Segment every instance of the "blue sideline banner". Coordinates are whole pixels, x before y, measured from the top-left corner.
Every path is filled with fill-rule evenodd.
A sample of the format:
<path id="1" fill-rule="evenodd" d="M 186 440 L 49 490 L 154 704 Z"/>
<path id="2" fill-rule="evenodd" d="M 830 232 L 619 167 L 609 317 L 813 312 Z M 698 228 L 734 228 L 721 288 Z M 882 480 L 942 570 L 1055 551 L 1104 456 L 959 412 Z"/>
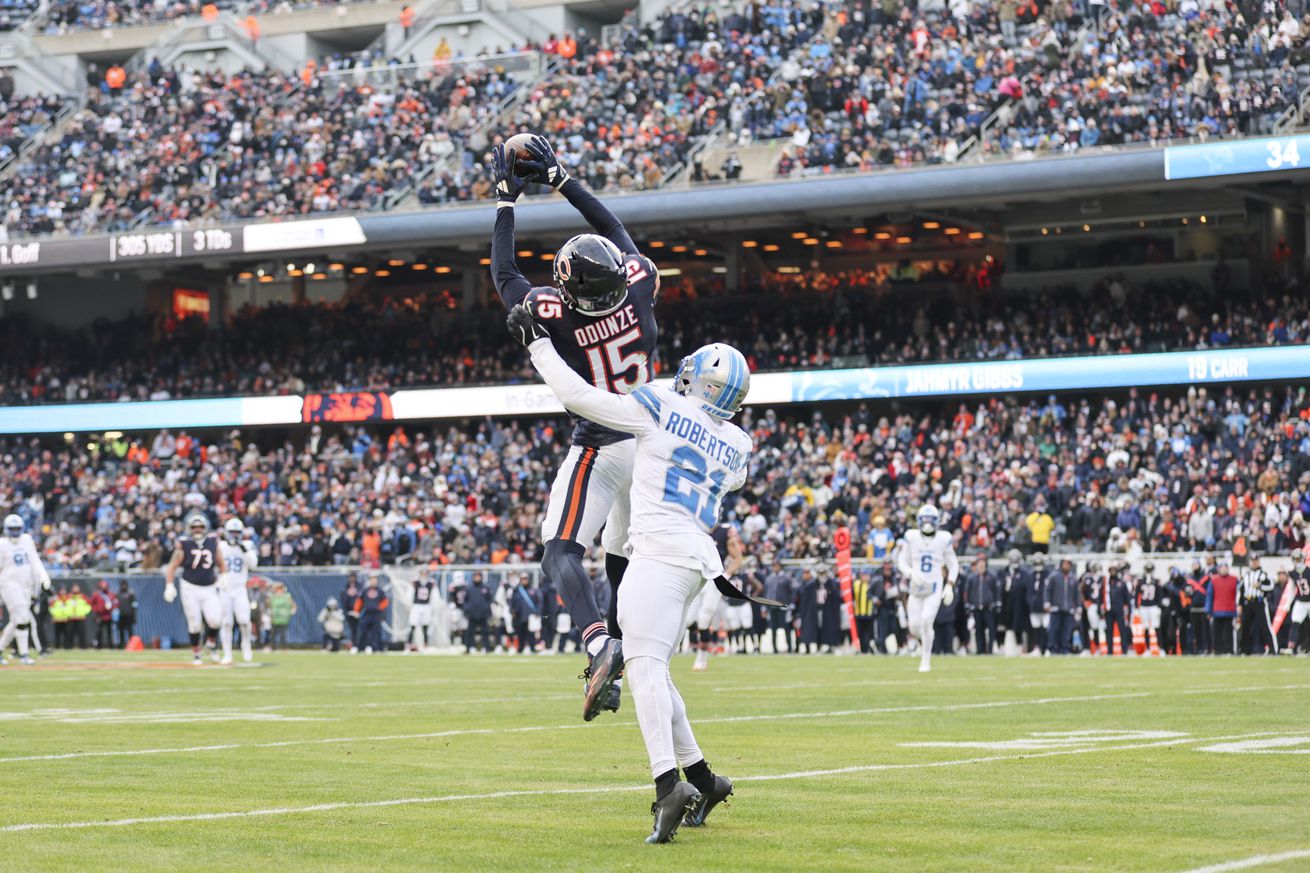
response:
<path id="1" fill-rule="evenodd" d="M 1060 392 L 1143 386 L 1310 379 L 1310 345 L 1131 355 L 1114 355 L 764 373 L 754 375 L 748 405 L 766 405 L 833 400 L 924 397 L 1029 392 Z M 562 406 L 544 384 L 521 384 L 464 388 L 402 389 L 386 394 L 371 391 L 367 417 L 348 404 L 347 414 L 316 416 L 324 395 L 222 398 L 147 402 L 45 405 L 0 408 L 0 434 L 120 431 L 140 432 L 169 428 L 196 428 L 291 425 L 314 420 L 428 420 L 562 414 Z"/>
<path id="2" fill-rule="evenodd" d="M 1169 147 L 1165 149 L 1165 178 L 1170 181 L 1228 175 L 1248 174 L 1295 170 L 1310 166 L 1310 134 L 1286 137 L 1243 140 L 1227 140 L 1203 144 Z"/>
<path id="3" fill-rule="evenodd" d="M 1215 350 L 1198 352 L 1041 359 L 798 372 L 792 373 L 792 402 L 994 394 L 1018 392 L 1053 392 L 1146 386 L 1310 379 L 1310 346 L 1284 346 L 1253 349 Z"/>

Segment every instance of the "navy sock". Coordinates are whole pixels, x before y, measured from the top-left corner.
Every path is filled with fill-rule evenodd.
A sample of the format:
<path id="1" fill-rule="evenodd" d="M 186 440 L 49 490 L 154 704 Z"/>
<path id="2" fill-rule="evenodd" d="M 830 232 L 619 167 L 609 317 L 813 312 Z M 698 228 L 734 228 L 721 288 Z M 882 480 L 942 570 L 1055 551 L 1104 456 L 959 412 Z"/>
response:
<path id="1" fill-rule="evenodd" d="M 661 800 L 665 797 L 675 788 L 679 781 L 677 768 L 673 768 L 655 778 L 657 800 Z"/>
<path id="2" fill-rule="evenodd" d="M 684 768 L 684 774 L 687 780 L 699 791 L 703 793 L 709 792 L 714 787 L 714 777 L 707 762 L 703 759 Z"/>
<path id="3" fill-rule="evenodd" d="M 591 582 L 582 566 L 582 560 L 585 550 L 580 544 L 571 541 L 555 539 L 546 544 L 542 561 L 543 569 L 548 577 L 554 581 L 575 628 L 579 630 L 584 646 L 597 637 L 607 635 L 607 626 L 600 614 Z"/>
<path id="4" fill-rule="evenodd" d="M 628 559 L 621 556 L 607 553 L 605 559 L 605 568 L 611 589 L 611 597 L 607 615 L 608 633 L 616 639 L 622 639 L 622 633 L 617 619 L 618 593 L 619 588 L 629 563 Z"/>

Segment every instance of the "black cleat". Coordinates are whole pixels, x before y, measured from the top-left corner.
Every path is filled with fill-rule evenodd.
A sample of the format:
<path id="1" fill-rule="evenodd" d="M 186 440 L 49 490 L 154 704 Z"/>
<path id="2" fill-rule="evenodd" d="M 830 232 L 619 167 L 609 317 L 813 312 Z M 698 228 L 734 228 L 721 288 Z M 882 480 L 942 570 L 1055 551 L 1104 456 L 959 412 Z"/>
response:
<path id="1" fill-rule="evenodd" d="M 599 653 L 594 657 L 589 668 L 584 698 L 584 721 L 590 722 L 599 714 L 605 704 L 609 702 L 614 683 L 622 670 L 624 661 L 621 640 L 610 638 L 606 642 Z"/>
<path id="2" fill-rule="evenodd" d="M 653 832 L 645 840 L 647 844 L 667 843 L 673 838 L 679 826 L 694 807 L 698 805 L 702 795 L 689 783 L 680 780 L 665 798 L 654 802 L 651 807 L 654 818 Z"/>
<path id="3" fill-rule="evenodd" d="M 715 774 L 714 779 L 714 785 L 711 790 L 702 794 L 698 802 L 689 809 L 682 823 L 689 827 L 699 827 L 703 825 L 710 812 L 720 803 L 726 801 L 733 793 L 733 785 L 728 778 Z"/>
<path id="4" fill-rule="evenodd" d="M 615 684 L 611 686 L 610 692 L 602 708 L 604 710 L 616 713 L 619 711 L 621 703 L 621 694 L 622 686 Z"/>

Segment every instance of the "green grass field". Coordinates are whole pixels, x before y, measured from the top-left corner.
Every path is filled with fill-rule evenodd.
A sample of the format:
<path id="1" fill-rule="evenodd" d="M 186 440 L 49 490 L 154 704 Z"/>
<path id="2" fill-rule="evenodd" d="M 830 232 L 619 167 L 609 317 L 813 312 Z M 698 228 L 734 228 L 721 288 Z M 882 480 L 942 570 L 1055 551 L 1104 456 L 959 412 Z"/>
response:
<path id="1" fill-rule="evenodd" d="M 1310 869 L 1310 662 L 1288 659 L 938 659 L 933 674 L 920 677 L 911 658 L 721 656 L 701 675 L 681 656 L 674 670 L 708 760 L 737 783 L 737 796 L 700 830 L 683 829 L 671 846 L 647 846 L 650 792 L 645 754 L 628 700 L 621 715 L 581 723 L 577 658 L 261 655 L 265 668 L 175 667 L 187 654 L 135 656 L 61 654 L 36 668 L 0 667 L 0 868 L 11 870 L 305 870 L 663 870 L 1038 871 L 1183 871 L 1259 855 L 1302 854 L 1257 867 L 1271 873 Z"/>

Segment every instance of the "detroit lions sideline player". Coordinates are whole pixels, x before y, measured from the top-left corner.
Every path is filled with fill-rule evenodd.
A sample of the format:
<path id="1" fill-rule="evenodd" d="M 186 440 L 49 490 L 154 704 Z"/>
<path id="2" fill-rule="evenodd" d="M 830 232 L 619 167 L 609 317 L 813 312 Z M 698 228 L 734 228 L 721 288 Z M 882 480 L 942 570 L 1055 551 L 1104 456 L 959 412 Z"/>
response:
<path id="1" fill-rule="evenodd" d="M 723 562 L 710 532 L 718 521 L 723 495 L 745 484 L 753 445 L 750 436 L 729 421 L 739 410 L 749 390 L 749 368 L 742 354 L 727 344 L 706 345 L 681 361 L 672 389 L 646 385 L 622 396 L 588 385 L 560 356 L 546 332 L 523 306 L 513 308 L 508 322 L 513 335 L 530 350 L 533 364 L 566 408 L 599 424 L 635 435 L 626 583 L 618 589 L 618 620 L 624 635 L 627 675 L 656 787 L 653 830 L 647 843 L 669 842 L 680 824 L 702 826 L 709 812 L 732 793 L 732 782 L 712 772 L 695 740 L 684 703 L 671 678 L 668 664 L 682 636 L 689 604 L 706 581 L 723 575 Z M 688 781 L 678 780 L 679 765 Z"/>
<path id="2" fill-rule="evenodd" d="M 904 578 L 909 579 L 909 595 L 907 607 L 909 631 L 919 639 L 921 650 L 920 673 L 929 672 L 934 635 L 934 624 L 939 607 L 943 604 L 950 605 L 954 598 L 954 585 L 958 577 L 959 568 L 950 534 L 939 529 L 940 514 L 936 507 L 926 503 L 917 513 L 918 529 L 906 531 L 898 560 L 898 568 Z M 947 579 L 943 586 L 943 570 Z"/>
<path id="3" fill-rule="evenodd" d="M 221 664 L 228 665 L 233 664 L 232 641 L 234 626 L 240 629 L 241 637 L 240 645 L 243 662 L 252 661 L 251 615 L 248 585 L 251 570 L 258 566 L 258 558 L 241 519 L 233 517 L 224 524 L 224 538 L 219 543 L 219 549 L 227 568 L 219 580 L 219 597 L 222 609 L 220 636 L 222 648 Z"/>
<path id="4" fill-rule="evenodd" d="M 31 535 L 25 532 L 23 519 L 15 514 L 9 514 L 3 521 L 3 536 L 0 540 L 0 598 L 4 603 L 9 620 L 0 636 L 0 659 L 12 641 L 16 643 L 21 664 L 28 665 L 35 663 L 28 653 L 33 623 L 32 603 L 42 590 L 48 590 L 51 584 L 49 576 L 40 559 Z"/>
<path id="5" fill-rule="evenodd" d="M 534 160 L 519 163 L 533 170 L 531 177 L 516 176 L 501 145 L 493 149 L 493 170 L 497 183 L 498 202 L 491 256 L 495 286 L 508 310 L 523 303 L 537 320 L 569 367 L 598 389 L 625 395 L 651 379 L 657 336 L 654 308 L 660 285 L 657 267 L 641 254 L 620 220 L 561 167 L 548 141 L 538 135 L 527 149 Z M 602 528 L 606 573 L 615 594 L 628 563 L 622 549 L 627 540 L 634 448 L 631 436 L 577 415 L 571 450 L 555 476 L 542 525 L 543 571 L 554 581 L 590 659 L 584 696 L 584 720 L 590 721 L 603 709 L 618 710 L 618 679 L 624 664 L 616 612 L 617 596 L 612 597 L 609 617 L 601 616 L 582 558 Z M 515 263 L 514 205 L 523 188 L 532 180 L 558 189 L 598 233 L 573 236 L 558 250 L 553 261 L 554 286 L 533 287 Z"/>
<path id="6" fill-rule="evenodd" d="M 182 569 L 182 604 L 187 623 L 194 663 L 200 665 L 201 659 L 202 628 L 210 638 L 218 634 L 222 623 L 223 608 L 216 585 L 219 575 L 227 573 L 227 566 L 217 539 L 210 531 L 210 522 L 201 512 L 193 512 L 186 521 L 187 536 L 179 538 L 172 557 L 164 572 L 166 582 L 164 596 L 165 602 L 170 603 L 177 599 L 178 591 L 175 581 L 177 570 Z"/>

